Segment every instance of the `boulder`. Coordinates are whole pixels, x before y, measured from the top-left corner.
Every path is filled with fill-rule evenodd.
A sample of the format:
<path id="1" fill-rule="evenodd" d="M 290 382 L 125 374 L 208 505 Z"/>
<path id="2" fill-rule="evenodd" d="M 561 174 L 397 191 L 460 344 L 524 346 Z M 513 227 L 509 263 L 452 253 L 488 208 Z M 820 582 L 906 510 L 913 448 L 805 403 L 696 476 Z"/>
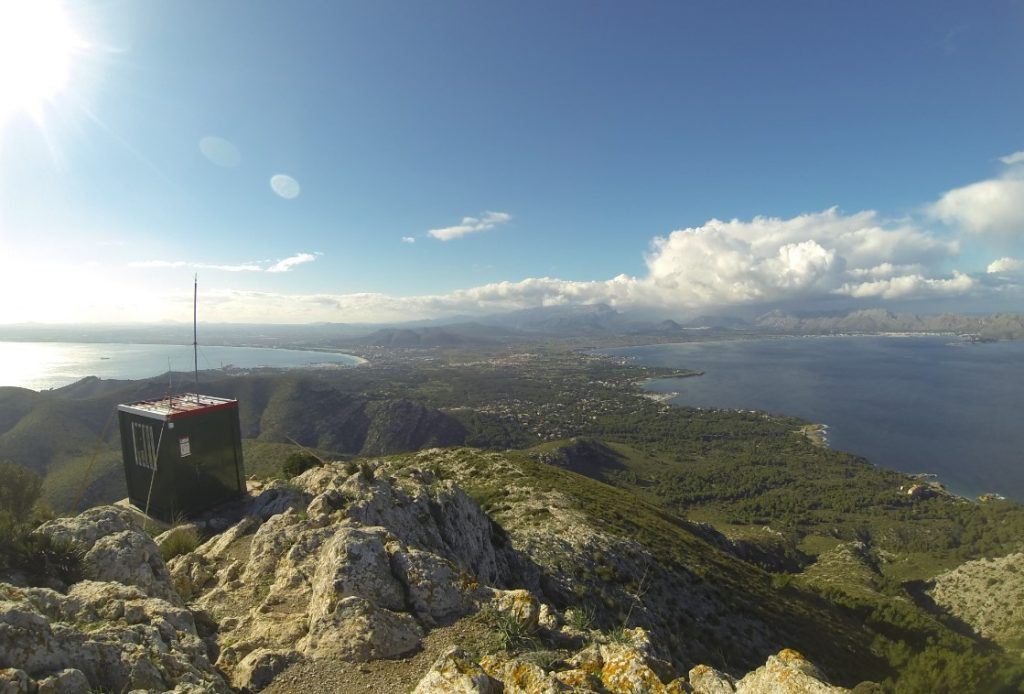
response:
<path id="1" fill-rule="evenodd" d="M 480 661 L 480 665 L 488 675 L 502 684 L 504 694 L 556 694 L 569 690 L 566 684 L 534 664 L 515 659 L 511 660 L 492 655 L 483 657 Z"/>
<path id="2" fill-rule="evenodd" d="M 473 586 L 472 582 L 451 562 L 434 554 L 412 548 L 405 548 L 396 542 L 387 545 L 392 572 L 406 588 L 406 597 L 418 618 L 425 623 L 432 625 L 444 623 L 467 613 L 472 607 L 472 597 L 468 592 Z"/>
<path id="3" fill-rule="evenodd" d="M 413 694 L 498 694 L 502 691 L 500 685 L 494 682 L 480 666 L 469 658 L 463 650 L 453 646 L 438 658 L 414 689 Z"/>
<path id="4" fill-rule="evenodd" d="M 173 586 L 169 572 L 156 543 L 136 525 L 131 511 L 113 506 L 100 506 L 73 517 L 55 519 L 40 526 L 35 532 L 47 535 L 53 540 L 73 544 L 83 552 L 85 566 L 89 575 L 97 580 L 122 583 L 139 587 L 148 595 L 179 605 L 183 603 Z"/>
<path id="5" fill-rule="evenodd" d="M 730 676 L 716 669 L 706 665 L 699 665 L 689 670 L 688 677 L 689 683 L 695 694 L 733 694 L 735 690 L 735 682 Z"/>
<path id="6" fill-rule="evenodd" d="M 832 686 L 818 669 L 798 652 L 790 649 L 784 649 L 775 655 L 769 656 L 765 665 L 746 675 L 736 683 L 736 694 L 837 694 L 850 691 L 844 688 Z"/>
<path id="7" fill-rule="evenodd" d="M 80 670 L 69 668 L 37 680 L 37 694 L 78 694 L 89 691 L 90 687 L 88 680 Z"/>
<path id="8" fill-rule="evenodd" d="M 497 612 L 516 621 L 525 631 L 532 632 L 538 630 L 541 611 L 539 601 L 530 591 L 522 589 L 514 590 L 495 590 L 491 605 Z"/>
<path id="9" fill-rule="evenodd" d="M 664 685 L 653 669 L 649 667 L 643 654 L 633 648 L 617 644 L 610 644 L 600 646 L 602 662 L 600 677 L 603 687 L 611 694 L 635 694 L 646 693 L 657 694 L 665 691 Z"/>
<path id="10" fill-rule="evenodd" d="M 406 654 L 418 647 L 423 632 L 417 623 L 410 615 L 380 607 L 362 597 L 350 596 L 339 601 L 331 612 L 314 616 L 310 620 L 308 636 L 300 644 L 302 652 L 311 657 L 326 657 L 354 661 L 396 657 Z"/>
<path id="11" fill-rule="evenodd" d="M 283 652 L 277 652 L 262 648 L 258 648 L 250 653 L 238 663 L 233 672 L 232 683 L 235 687 L 254 692 L 259 691 L 268 686 L 274 677 L 298 659 L 298 655 L 295 651 Z"/>

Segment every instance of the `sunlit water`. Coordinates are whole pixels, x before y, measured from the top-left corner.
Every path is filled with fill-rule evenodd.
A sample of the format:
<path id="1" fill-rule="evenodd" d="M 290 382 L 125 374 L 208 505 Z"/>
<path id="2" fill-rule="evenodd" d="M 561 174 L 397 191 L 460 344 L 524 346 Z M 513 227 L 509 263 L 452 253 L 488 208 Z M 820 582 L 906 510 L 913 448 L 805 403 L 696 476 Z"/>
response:
<path id="1" fill-rule="evenodd" d="M 95 376 L 107 379 L 136 379 L 154 376 L 169 371 L 188 372 L 194 367 L 192 346 L 155 344 L 105 344 L 42 342 L 0 342 L 0 386 L 15 386 L 39 390 L 67 385 L 87 376 Z M 199 351 L 199 369 L 204 370 L 230 366 L 240 368 L 271 367 L 282 368 L 327 365 L 354 365 L 362 361 L 357 357 L 343 354 L 295 350 L 241 347 L 202 346 Z"/>
<path id="2" fill-rule="evenodd" d="M 680 393 L 670 402 L 694 406 L 761 410 L 792 415 L 827 425 L 830 446 L 863 455 L 874 463 L 903 471 L 936 473 L 951 490 L 968 496 L 993 491 L 1024 502 L 1024 342 L 962 344 L 949 337 L 836 337 L 745 340 L 654 346 L 606 350 L 609 354 L 633 356 L 638 363 L 706 371 L 702 377 L 657 380 L 648 385 L 651 391 Z"/>

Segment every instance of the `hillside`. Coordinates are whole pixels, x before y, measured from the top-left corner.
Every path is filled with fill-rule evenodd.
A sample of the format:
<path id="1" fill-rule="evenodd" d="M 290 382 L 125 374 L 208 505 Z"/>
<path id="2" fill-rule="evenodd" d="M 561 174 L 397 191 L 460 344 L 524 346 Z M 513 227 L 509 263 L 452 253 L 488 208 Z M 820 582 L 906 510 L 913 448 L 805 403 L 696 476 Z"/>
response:
<path id="1" fill-rule="evenodd" d="M 351 340 L 351 345 L 399 348 L 437 348 L 490 345 L 497 345 L 517 337 L 517 332 L 495 326 L 471 323 L 455 323 L 437 327 L 404 327 L 382 328 L 366 336 Z"/>
<path id="2" fill-rule="evenodd" d="M 258 452 L 268 446 L 300 445 L 336 455 L 372 455 L 410 451 L 429 446 L 460 444 L 467 436 L 464 426 L 455 419 L 435 409 L 400 398 L 376 398 L 340 391 L 309 376 L 272 374 L 204 379 L 202 390 L 208 394 L 239 399 L 242 434 L 247 453 L 254 453 L 248 472 L 262 475 L 277 472 L 262 464 Z M 57 510 L 67 509 L 81 492 L 85 504 L 110 502 L 125 496 L 115 409 L 117 404 L 162 396 L 166 391 L 166 380 L 158 378 L 133 382 L 86 379 L 69 387 L 44 393 L 9 388 L 0 390 L 0 459 L 17 463 L 46 476 L 45 499 Z"/>
<path id="3" fill-rule="evenodd" d="M 936 576 L 928 593 L 937 605 L 965 622 L 976 632 L 999 643 L 1011 651 L 1024 652 L 1024 554 L 1017 553 L 1001 557 L 967 562 L 952 570 Z"/>

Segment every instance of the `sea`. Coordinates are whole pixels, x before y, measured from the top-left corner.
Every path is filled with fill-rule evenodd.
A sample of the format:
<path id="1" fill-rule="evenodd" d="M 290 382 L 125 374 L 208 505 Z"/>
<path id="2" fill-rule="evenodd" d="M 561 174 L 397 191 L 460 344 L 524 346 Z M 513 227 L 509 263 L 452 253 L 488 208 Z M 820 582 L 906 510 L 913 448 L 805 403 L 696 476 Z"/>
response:
<path id="1" fill-rule="evenodd" d="M 137 379 L 155 376 L 171 371 L 190 372 L 193 368 L 193 350 L 192 345 L 0 341 L 0 386 L 13 386 L 41 390 L 65 386 L 88 376 L 110 379 Z M 340 353 L 268 348 L 211 346 L 199 346 L 199 370 L 218 369 L 228 367 L 244 369 L 262 367 L 284 368 L 353 366 L 364 361 L 358 357 Z"/>
<path id="2" fill-rule="evenodd" d="M 670 395 L 670 403 L 697 407 L 754 410 L 790 415 L 825 425 L 828 445 L 866 457 L 874 464 L 906 472 L 934 474 L 952 492 L 971 497 L 990 491 L 1024 503 L 1024 341 L 969 343 L 947 336 L 833 336 L 711 341 L 601 350 L 606 354 L 629 358 L 639 364 L 704 371 L 703 376 L 654 380 L 645 385 L 651 391 Z"/>

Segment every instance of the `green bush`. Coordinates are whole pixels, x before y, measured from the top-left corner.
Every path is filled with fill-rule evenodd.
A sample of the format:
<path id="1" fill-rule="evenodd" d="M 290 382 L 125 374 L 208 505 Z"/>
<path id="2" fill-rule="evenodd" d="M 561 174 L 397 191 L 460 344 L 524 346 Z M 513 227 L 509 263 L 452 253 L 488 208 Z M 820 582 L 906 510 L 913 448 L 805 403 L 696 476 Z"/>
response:
<path id="1" fill-rule="evenodd" d="M 192 552 L 201 544 L 202 540 L 198 531 L 195 526 L 187 525 L 173 528 L 169 531 L 159 545 L 161 555 L 165 561 L 169 561 L 175 557 Z"/>
<path id="2" fill-rule="evenodd" d="M 16 521 L 26 520 L 40 495 L 43 481 L 41 476 L 25 467 L 17 464 L 4 461 L 0 461 L 0 512 L 6 512 Z"/>
<path id="3" fill-rule="evenodd" d="M 48 536 L 40 533 L 33 533 L 31 525 L 23 522 L 16 522 L 9 516 L 0 516 L 0 575 L 21 574 L 28 583 L 36 585 L 49 583 L 53 579 L 57 579 L 67 585 L 77 582 L 83 578 L 81 551 L 73 544 L 52 539 Z"/>
<path id="4" fill-rule="evenodd" d="M 304 451 L 296 451 L 287 456 L 281 467 L 281 471 L 286 478 L 292 478 L 312 468 L 322 466 L 324 462 L 311 453 Z"/>

